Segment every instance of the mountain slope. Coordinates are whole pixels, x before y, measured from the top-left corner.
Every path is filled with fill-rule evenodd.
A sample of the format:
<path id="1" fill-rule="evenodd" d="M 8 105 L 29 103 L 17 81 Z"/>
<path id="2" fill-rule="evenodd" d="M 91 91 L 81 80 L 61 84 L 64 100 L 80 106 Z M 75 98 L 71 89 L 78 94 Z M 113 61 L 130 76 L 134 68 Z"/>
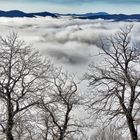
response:
<path id="1" fill-rule="evenodd" d="M 39 16 L 44 17 L 48 16 L 56 18 L 58 17 L 65 16 L 70 16 L 74 18 L 85 19 L 100 19 L 98 18 L 106 20 L 121 21 L 135 21 L 135 20 L 140 22 L 140 14 L 127 15 L 123 14 L 109 14 L 105 12 L 92 13 L 78 14 L 62 14 L 56 13 L 44 12 L 28 13 L 23 12 L 18 10 L 14 10 L 10 11 L 0 11 L 0 17 L 30 17 L 30 18 Z"/>
<path id="2" fill-rule="evenodd" d="M 54 14 L 49 12 L 45 12 L 31 13 L 27 13 L 17 10 L 14 10 L 10 11 L 0 11 L 0 17 L 34 17 L 39 16 L 46 17 L 44 16 L 58 17 Z"/>
<path id="3" fill-rule="evenodd" d="M 98 15 L 84 16 L 80 16 L 77 18 L 84 19 L 99 19 L 100 18 L 106 20 L 122 21 L 126 21 L 131 20 L 129 21 L 134 20 L 140 21 L 140 14 L 127 15 L 121 14 L 111 14 L 113 15 L 107 14 L 109 15 Z"/>

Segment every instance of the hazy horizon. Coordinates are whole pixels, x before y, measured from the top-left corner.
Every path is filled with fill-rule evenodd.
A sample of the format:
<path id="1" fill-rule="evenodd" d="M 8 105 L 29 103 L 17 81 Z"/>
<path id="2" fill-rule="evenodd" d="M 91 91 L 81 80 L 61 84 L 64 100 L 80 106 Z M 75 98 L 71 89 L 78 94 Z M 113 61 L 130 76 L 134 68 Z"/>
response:
<path id="1" fill-rule="evenodd" d="M 27 0 L 12 0 L 14 1 L 6 0 L 0 0 L 0 10 L 7 10 L 5 11 L 14 10 L 21 10 L 25 12 L 34 12 L 47 11 L 55 13 L 77 13 L 79 14 L 84 13 L 88 13 L 93 12 L 91 13 L 102 12 L 102 11 L 105 12 L 112 14 L 120 14 L 118 13 L 127 14 L 133 14 L 140 13 L 140 7 L 139 9 L 140 1 L 138 0 L 120 0 L 116 1 L 112 0 L 105 0 L 107 1 L 101 0 L 75 0 L 77 1 L 71 0 Z"/>
<path id="2" fill-rule="evenodd" d="M 138 13 L 112 13 L 104 11 L 101 11 L 93 12 L 92 11 L 90 12 L 91 11 L 87 12 L 83 13 L 85 12 L 79 13 L 74 12 L 76 13 L 73 12 L 53 12 L 46 10 L 42 11 L 44 10 L 40 11 L 41 10 L 37 11 L 28 11 L 19 9 L 15 9 L 3 10 L 0 9 L 0 11 L 8 12 L 11 11 L 20 11 L 28 14 L 29 13 L 35 13 L 46 12 L 54 14 L 61 14 L 59 15 L 63 14 L 61 15 L 65 14 L 63 15 L 72 14 L 78 14 L 76 15 L 80 14 L 79 15 L 91 13 L 95 14 L 98 13 L 106 13 L 111 15 L 114 14 L 122 14 L 127 15 L 140 14 L 140 12 Z"/>

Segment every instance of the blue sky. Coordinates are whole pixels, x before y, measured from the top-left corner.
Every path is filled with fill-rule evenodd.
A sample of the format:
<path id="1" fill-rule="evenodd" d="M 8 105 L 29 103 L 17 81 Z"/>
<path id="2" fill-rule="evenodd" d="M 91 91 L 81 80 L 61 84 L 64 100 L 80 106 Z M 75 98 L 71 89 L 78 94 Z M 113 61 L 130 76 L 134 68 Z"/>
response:
<path id="1" fill-rule="evenodd" d="M 64 13 L 80 13 L 95 12 L 99 12 L 104 11 L 110 13 L 122 13 L 129 14 L 140 13 L 140 0 L 0 0 L 0 9 L 3 10 L 11 10 L 15 9 L 22 10 L 26 12 L 30 12 L 45 11 L 55 12 Z"/>

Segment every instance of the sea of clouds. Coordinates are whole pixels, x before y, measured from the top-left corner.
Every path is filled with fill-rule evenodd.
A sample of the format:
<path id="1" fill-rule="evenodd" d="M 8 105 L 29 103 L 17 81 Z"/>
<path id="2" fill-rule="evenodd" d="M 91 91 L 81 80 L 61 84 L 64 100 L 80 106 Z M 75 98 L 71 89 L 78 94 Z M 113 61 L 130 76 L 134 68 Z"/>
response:
<path id="1" fill-rule="evenodd" d="M 55 18 L 48 17 L 26 18 L 6 18 L 2 17 L 1 19 L 0 17 L 0 35 L 5 35 L 13 31 L 18 33 L 20 38 L 24 39 L 27 43 L 32 45 L 33 47 L 37 49 L 44 55 L 52 60 L 56 65 L 64 67 L 67 70 L 77 73 L 81 73 L 85 72 L 92 56 L 97 56 L 101 50 L 97 46 L 99 39 L 103 36 L 108 36 L 116 32 L 122 27 L 122 28 L 127 24 L 134 24 L 133 35 L 137 41 L 137 39 L 140 39 L 139 35 L 140 33 L 140 23 L 117 22 L 109 21 L 105 21 L 100 19 L 96 20 L 89 20 L 73 19 L 69 17 Z M 99 57 L 94 57 L 95 61 L 99 60 Z"/>
<path id="2" fill-rule="evenodd" d="M 124 28 L 126 25 L 133 24 L 134 26 L 132 33 L 132 38 L 135 40 L 140 40 L 140 22 L 121 22 L 105 21 L 100 19 L 96 20 L 89 20 L 73 19 L 69 17 L 55 18 L 48 17 L 26 18 L 8 18 L 0 17 L 0 36 L 4 36 L 12 32 L 17 32 L 20 38 L 25 40 L 25 42 L 40 51 L 41 54 L 52 60 L 55 65 L 60 66 L 69 71 L 73 73 L 77 73 L 77 75 L 82 76 L 86 72 L 88 68 L 88 64 L 92 61 L 98 63 L 102 63 L 103 58 L 99 57 L 99 53 L 102 51 L 97 45 L 99 42 L 100 38 L 109 36 L 117 32 L 120 28 Z M 84 110 L 80 109 L 76 109 L 76 117 L 82 119 L 81 116 L 84 118 L 86 114 Z M 85 84 L 83 84 L 80 89 L 85 89 Z M 94 130 L 91 130 L 91 134 L 92 132 Z"/>

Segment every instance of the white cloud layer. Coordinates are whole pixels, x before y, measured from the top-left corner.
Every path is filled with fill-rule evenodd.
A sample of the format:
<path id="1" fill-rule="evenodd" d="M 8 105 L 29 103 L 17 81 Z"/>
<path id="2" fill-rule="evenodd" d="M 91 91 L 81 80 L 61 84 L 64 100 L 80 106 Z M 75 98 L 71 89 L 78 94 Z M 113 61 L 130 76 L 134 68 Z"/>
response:
<path id="1" fill-rule="evenodd" d="M 126 24 L 130 24 L 131 23 L 121 22 L 115 22 L 100 20 L 84 20 L 68 18 L 62 18 L 56 19 L 48 17 L 44 18 L 45 17 L 40 17 L 36 18 L 0 18 L 0 35 L 8 34 L 8 32 L 18 32 L 20 37 L 22 38 L 28 43 L 32 44 L 35 48 L 39 49 L 42 54 L 45 55 L 50 58 L 53 59 L 54 63 L 64 67 L 69 70 L 73 72 L 80 72 L 78 73 L 84 72 L 87 67 L 88 64 L 90 59 L 90 55 L 96 55 L 101 51 L 96 45 L 98 41 L 98 39 L 102 36 L 107 36 L 115 32 L 121 27 L 122 27 Z M 138 35 L 140 32 L 140 23 L 133 23 L 135 28 L 134 29 L 133 34 L 135 37 L 135 39 L 139 40 L 140 38 Z"/>
<path id="2" fill-rule="evenodd" d="M 48 18 L 37 17 L 39 18 L 0 18 L 0 35 L 5 35 L 11 32 L 18 32 L 20 38 L 24 39 L 27 43 L 32 44 L 32 46 L 40 51 L 45 56 L 52 59 L 56 65 L 62 66 L 67 70 L 76 73 L 81 76 L 81 74 L 85 72 L 89 63 L 91 60 L 91 56 L 94 56 L 92 60 L 96 63 L 102 63 L 103 58 L 98 57 L 99 52 L 101 52 L 101 49 L 97 47 L 98 39 L 102 36 L 107 36 L 112 34 L 116 32 L 121 27 L 127 24 L 131 24 L 132 23 L 120 22 L 115 22 L 100 20 L 85 20 L 66 18 L 55 19 L 47 17 Z M 140 23 L 134 23 L 134 27 L 132 35 L 133 39 L 140 40 Z M 79 109 L 75 110 L 75 118 L 80 118 L 80 119 L 84 118 L 87 114 L 83 108 Z M 84 96 L 86 92 L 86 83 L 84 82 L 80 88 Z M 89 134 L 93 133 L 93 130 L 86 133 Z"/>

